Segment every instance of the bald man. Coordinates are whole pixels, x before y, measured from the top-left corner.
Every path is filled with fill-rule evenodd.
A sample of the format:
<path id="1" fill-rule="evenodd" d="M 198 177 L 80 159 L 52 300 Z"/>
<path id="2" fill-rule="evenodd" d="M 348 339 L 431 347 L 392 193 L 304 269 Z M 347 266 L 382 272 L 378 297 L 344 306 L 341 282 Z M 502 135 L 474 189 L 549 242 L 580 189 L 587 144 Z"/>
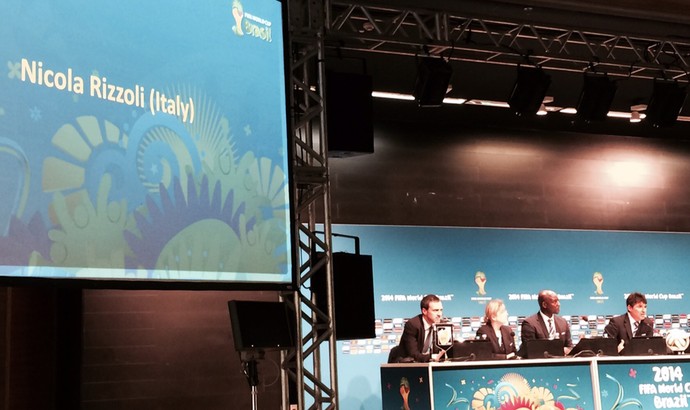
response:
<path id="1" fill-rule="evenodd" d="M 561 339 L 564 343 L 564 355 L 568 354 L 572 348 L 573 344 L 569 325 L 567 321 L 558 315 L 560 311 L 560 304 L 558 296 L 553 290 L 541 290 L 538 295 L 539 312 L 526 318 L 522 323 L 521 328 L 521 341 L 520 356 L 526 356 L 526 341 L 540 339 Z"/>

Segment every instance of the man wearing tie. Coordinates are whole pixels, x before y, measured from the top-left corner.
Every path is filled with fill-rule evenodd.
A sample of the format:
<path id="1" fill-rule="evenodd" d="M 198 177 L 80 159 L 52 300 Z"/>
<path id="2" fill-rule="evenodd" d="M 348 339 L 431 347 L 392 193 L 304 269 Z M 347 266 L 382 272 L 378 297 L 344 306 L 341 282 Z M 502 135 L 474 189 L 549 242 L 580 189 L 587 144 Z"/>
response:
<path id="1" fill-rule="evenodd" d="M 522 340 L 520 355 L 523 356 L 526 354 L 526 341 L 538 339 L 561 339 L 564 343 L 564 356 L 572 349 L 573 345 L 569 324 L 566 320 L 558 315 L 560 311 L 560 304 L 558 296 L 553 290 L 541 290 L 538 295 L 538 303 L 541 310 L 535 314 L 524 319 L 521 325 L 521 342 Z"/>
<path id="2" fill-rule="evenodd" d="M 621 352 L 625 346 L 633 337 L 640 336 L 653 336 L 653 322 L 647 318 L 646 312 L 647 308 L 647 301 L 645 295 L 638 292 L 633 292 L 626 298 L 627 313 L 622 315 L 613 317 L 605 327 L 604 332 L 609 338 L 615 338 L 618 343 L 618 351 Z"/>
<path id="3" fill-rule="evenodd" d="M 435 295 L 431 294 L 423 297 L 420 303 L 421 310 L 421 314 L 407 320 L 404 327 L 403 334 L 400 341 L 400 345 L 402 350 L 401 356 L 413 358 L 415 362 L 422 362 L 437 361 L 443 359 L 445 352 L 442 350 L 438 352 L 434 351 L 433 336 L 433 325 L 441 322 L 443 314 L 443 308 L 441 300 Z"/>

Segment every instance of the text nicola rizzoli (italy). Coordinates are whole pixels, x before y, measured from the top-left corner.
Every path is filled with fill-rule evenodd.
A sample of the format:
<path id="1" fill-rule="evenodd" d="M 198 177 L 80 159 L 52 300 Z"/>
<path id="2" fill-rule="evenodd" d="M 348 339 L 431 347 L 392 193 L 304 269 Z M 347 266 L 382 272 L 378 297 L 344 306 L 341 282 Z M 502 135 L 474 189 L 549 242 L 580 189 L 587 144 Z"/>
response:
<path id="1" fill-rule="evenodd" d="M 42 61 L 30 61 L 24 58 L 21 62 L 21 81 L 62 91 L 70 92 L 81 95 L 87 94 L 92 97 L 125 105 L 146 109 L 146 101 L 152 116 L 159 112 L 177 116 L 182 122 L 194 123 L 194 102 L 192 98 L 184 98 L 177 94 L 171 96 L 153 88 L 148 89 L 138 84 L 128 87 L 110 83 L 106 76 L 90 75 L 87 80 L 73 72 L 72 68 L 62 71 L 54 70 L 44 66 Z"/>

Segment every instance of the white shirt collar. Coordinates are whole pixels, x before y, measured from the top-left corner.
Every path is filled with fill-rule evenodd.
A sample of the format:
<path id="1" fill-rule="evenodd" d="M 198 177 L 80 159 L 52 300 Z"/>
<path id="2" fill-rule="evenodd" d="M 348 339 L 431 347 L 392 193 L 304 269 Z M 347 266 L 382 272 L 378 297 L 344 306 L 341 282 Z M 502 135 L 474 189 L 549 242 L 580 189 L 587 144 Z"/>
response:
<path id="1" fill-rule="evenodd" d="M 540 310 L 540 312 L 539 312 L 542 317 L 543 321 L 548 324 L 548 322 L 551 318 L 552 320 L 555 315 L 554 315 L 551 317 L 549 317 L 546 315 Z M 553 322 L 555 327 L 555 319 Z"/>
<path id="2" fill-rule="evenodd" d="M 426 319 L 423 317 L 422 316 L 422 320 L 424 327 L 425 334 L 431 328 L 432 326 L 432 325 L 428 323 Z"/>

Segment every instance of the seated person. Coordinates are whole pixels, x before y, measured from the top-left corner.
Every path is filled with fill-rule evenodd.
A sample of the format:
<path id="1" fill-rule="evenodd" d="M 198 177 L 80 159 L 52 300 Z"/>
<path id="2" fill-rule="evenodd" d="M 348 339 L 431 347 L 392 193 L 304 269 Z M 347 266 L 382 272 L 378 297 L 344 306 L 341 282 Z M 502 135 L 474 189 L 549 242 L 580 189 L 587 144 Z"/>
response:
<path id="1" fill-rule="evenodd" d="M 567 355 L 573 347 L 569 323 L 557 314 L 560 312 L 560 304 L 558 296 L 553 290 L 541 290 L 538 295 L 538 303 L 541 310 L 535 314 L 524 319 L 521 325 L 521 346 L 519 355 L 524 357 L 526 354 L 526 341 L 538 339 L 561 339 L 564 343 L 564 355 Z"/>
<path id="2" fill-rule="evenodd" d="M 433 324 L 440 323 L 442 318 L 443 310 L 442 301 L 435 295 L 431 294 L 423 297 L 420 303 L 421 314 L 407 320 L 405 324 L 400 342 L 398 356 L 411 358 L 416 362 L 425 362 L 445 360 L 445 350 L 437 348 L 433 342 Z"/>
<path id="3" fill-rule="evenodd" d="M 476 335 L 478 339 L 486 339 L 491 342 L 494 358 L 502 358 L 502 359 L 515 357 L 517 351 L 514 338 L 514 333 L 507 324 L 508 322 L 508 313 L 502 300 L 498 299 L 493 299 L 487 303 L 485 310 L 485 319 L 486 323 L 478 329 Z"/>
<path id="4" fill-rule="evenodd" d="M 618 351 L 621 352 L 625 346 L 633 337 L 646 336 L 653 336 L 654 331 L 652 319 L 648 319 L 646 314 L 647 302 L 645 295 L 637 292 L 633 292 L 626 298 L 627 313 L 611 318 L 609 322 L 604 329 L 604 332 L 608 337 L 617 339 L 618 345 Z"/>

